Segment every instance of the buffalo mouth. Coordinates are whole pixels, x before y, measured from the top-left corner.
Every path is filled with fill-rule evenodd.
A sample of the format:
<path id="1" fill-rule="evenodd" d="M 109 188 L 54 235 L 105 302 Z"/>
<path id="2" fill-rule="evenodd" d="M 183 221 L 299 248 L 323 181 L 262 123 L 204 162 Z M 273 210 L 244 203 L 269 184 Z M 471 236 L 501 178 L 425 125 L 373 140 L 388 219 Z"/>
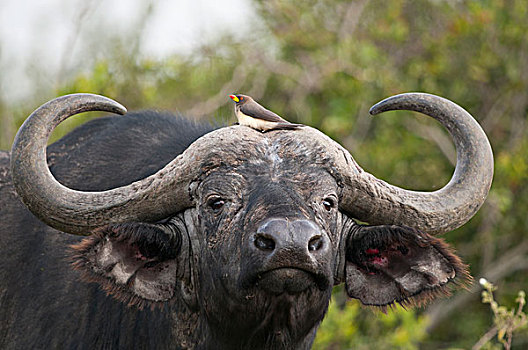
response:
<path id="1" fill-rule="evenodd" d="M 305 291 L 313 287 L 316 287 L 322 291 L 327 289 L 330 282 L 328 278 L 323 274 L 295 267 L 281 267 L 264 271 L 257 274 L 254 281 L 256 286 L 272 294 L 281 294 L 285 293 L 290 294 L 297 294 Z"/>

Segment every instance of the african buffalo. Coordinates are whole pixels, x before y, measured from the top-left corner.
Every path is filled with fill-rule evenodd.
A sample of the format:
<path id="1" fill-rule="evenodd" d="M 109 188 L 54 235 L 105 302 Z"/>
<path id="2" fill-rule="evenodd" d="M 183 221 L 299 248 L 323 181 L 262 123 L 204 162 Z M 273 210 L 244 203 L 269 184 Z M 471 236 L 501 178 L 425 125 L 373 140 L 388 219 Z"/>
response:
<path id="1" fill-rule="evenodd" d="M 314 128 L 279 130 L 262 133 L 245 126 L 232 126 L 215 129 L 166 114 L 147 112 L 92 120 L 47 148 L 48 134 L 63 120 L 80 112 L 97 110 L 125 114 L 124 107 L 104 97 L 87 94 L 68 95 L 51 101 L 37 109 L 20 128 L 10 153 L 0 152 L 0 235 L 1 249 L 0 288 L 0 349 L 96 348 L 309 349 L 328 306 L 333 286 L 344 282 L 347 294 L 367 305 L 416 304 L 447 292 L 451 282 L 468 277 L 465 266 L 443 240 L 431 236 L 459 228 L 473 216 L 487 197 L 493 174 L 493 155 L 486 135 L 472 117 L 453 102 L 431 95 L 416 93 L 393 96 L 372 107 L 371 114 L 398 109 L 419 111 L 438 120 L 450 131 L 457 149 L 457 165 L 450 183 L 436 192 L 407 191 L 379 180 L 359 167 L 347 150 Z"/>

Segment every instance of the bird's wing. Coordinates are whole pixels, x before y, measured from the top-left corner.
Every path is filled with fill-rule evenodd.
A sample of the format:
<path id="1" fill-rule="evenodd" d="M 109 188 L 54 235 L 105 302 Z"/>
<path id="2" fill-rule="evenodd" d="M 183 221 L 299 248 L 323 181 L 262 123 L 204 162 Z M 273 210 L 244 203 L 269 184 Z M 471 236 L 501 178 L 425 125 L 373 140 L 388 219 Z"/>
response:
<path id="1" fill-rule="evenodd" d="M 251 117 L 267 121 L 274 122 L 279 122 L 288 123 L 288 122 L 275 113 L 266 109 L 260 105 L 256 103 L 252 103 L 250 104 L 246 104 L 240 107 L 240 111 L 245 114 Z"/>

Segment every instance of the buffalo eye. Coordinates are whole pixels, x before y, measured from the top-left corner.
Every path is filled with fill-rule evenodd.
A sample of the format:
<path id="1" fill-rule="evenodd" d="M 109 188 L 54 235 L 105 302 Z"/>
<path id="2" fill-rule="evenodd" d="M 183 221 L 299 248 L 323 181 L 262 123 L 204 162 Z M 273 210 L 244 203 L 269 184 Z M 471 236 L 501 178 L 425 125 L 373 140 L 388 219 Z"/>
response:
<path id="1" fill-rule="evenodd" d="M 210 197 L 207 201 L 207 206 L 212 209 L 212 211 L 216 213 L 220 212 L 225 204 L 225 200 L 223 198 L 216 196 L 212 196 L 214 197 Z"/>
<path id="2" fill-rule="evenodd" d="M 330 197 L 327 197 L 323 199 L 322 204 L 324 208 L 326 211 L 330 211 L 335 207 L 335 203 L 336 203 L 334 199 Z"/>

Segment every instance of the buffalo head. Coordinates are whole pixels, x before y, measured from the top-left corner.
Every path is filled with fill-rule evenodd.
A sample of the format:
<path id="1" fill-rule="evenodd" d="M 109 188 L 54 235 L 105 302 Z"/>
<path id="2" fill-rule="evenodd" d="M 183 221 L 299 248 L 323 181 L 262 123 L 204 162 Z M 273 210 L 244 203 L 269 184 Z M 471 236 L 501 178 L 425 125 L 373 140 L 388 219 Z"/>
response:
<path id="1" fill-rule="evenodd" d="M 419 302 L 444 291 L 449 282 L 466 275 L 465 267 L 444 242 L 430 235 L 454 230 L 471 218 L 487 197 L 493 174 L 492 152 L 484 132 L 470 115 L 452 102 L 432 95 L 414 93 L 395 96 L 374 106 L 370 113 L 399 109 L 419 111 L 439 120 L 450 132 L 457 148 L 457 165 L 451 182 L 436 192 L 415 192 L 396 187 L 376 178 L 359 167 L 347 150 L 316 129 L 306 127 L 299 130 L 278 130 L 263 134 L 243 125 L 221 128 L 201 137 L 156 174 L 126 186 L 99 192 L 83 192 L 70 189 L 55 181 L 46 164 L 46 145 L 49 134 L 58 123 L 74 114 L 95 110 L 125 113 L 123 106 L 101 96 L 80 94 L 62 97 L 43 105 L 30 116 L 18 132 L 12 151 L 11 168 L 16 189 L 23 201 L 33 213 L 50 226 L 67 233 L 92 235 L 76 248 L 75 265 L 88 279 L 101 283 L 107 291 L 130 304 L 161 303 L 174 304 L 174 300 L 183 301 L 184 309 L 173 310 L 175 328 L 197 328 L 174 342 L 207 347 L 309 347 L 319 323 L 326 312 L 333 286 L 344 282 L 349 296 L 369 305 L 385 306 L 390 304 Z M 370 225 L 356 224 L 355 218 Z"/>

